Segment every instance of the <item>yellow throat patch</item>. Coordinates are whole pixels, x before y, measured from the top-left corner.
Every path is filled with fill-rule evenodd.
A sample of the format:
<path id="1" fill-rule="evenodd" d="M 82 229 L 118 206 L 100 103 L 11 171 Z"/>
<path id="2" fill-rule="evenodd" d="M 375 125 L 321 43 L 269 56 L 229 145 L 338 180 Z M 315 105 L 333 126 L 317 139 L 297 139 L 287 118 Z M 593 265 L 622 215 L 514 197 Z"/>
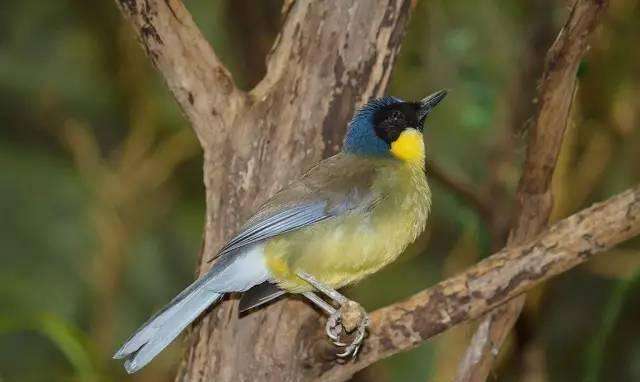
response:
<path id="1" fill-rule="evenodd" d="M 397 158 L 410 163 L 419 163 L 424 161 L 424 155 L 425 157 L 423 137 L 422 133 L 414 129 L 405 129 L 395 141 L 391 143 L 391 153 Z"/>

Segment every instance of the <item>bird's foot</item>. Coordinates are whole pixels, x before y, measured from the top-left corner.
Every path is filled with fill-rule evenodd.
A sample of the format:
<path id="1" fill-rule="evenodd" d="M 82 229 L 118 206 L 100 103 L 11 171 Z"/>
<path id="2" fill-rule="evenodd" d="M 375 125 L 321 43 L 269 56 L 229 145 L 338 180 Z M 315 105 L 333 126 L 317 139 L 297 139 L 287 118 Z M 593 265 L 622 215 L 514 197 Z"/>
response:
<path id="1" fill-rule="evenodd" d="M 312 292 L 303 293 L 307 298 L 330 315 L 325 328 L 326 334 L 334 345 L 345 349 L 336 355 L 341 358 L 346 358 L 350 356 L 355 358 L 359 350 L 366 335 L 366 330 L 369 324 L 369 319 L 367 314 L 360 304 L 348 299 L 344 296 L 332 288 L 320 282 L 310 275 L 302 271 L 297 273 L 299 277 L 306 281 L 329 298 L 341 308 L 336 309 Z M 351 342 L 346 342 L 341 338 L 344 336 L 352 338 Z"/>
<path id="2" fill-rule="evenodd" d="M 341 358 L 356 357 L 365 337 L 367 328 L 369 324 L 369 319 L 367 314 L 360 304 L 348 299 L 340 308 L 330 315 L 326 325 L 326 333 L 333 344 L 344 349 L 335 355 Z M 342 336 L 347 336 L 353 339 L 349 342 L 345 342 Z"/>

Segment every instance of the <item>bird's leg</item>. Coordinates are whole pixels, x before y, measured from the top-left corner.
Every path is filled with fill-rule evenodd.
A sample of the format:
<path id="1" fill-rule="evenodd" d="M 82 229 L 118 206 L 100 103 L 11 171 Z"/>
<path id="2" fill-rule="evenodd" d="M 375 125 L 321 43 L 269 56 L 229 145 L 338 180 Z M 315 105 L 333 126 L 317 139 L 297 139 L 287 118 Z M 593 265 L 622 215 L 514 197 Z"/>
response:
<path id="1" fill-rule="evenodd" d="M 310 275 L 304 272 L 300 271 L 297 275 L 338 304 L 340 308 L 336 309 L 312 292 L 304 293 L 304 296 L 330 315 L 326 325 L 326 334 L 336 346 L 345 347 L 344 351 L 336 355 L 340 357 L 356 356 L 364 339 L 369 321 L 367 314 L 359 304 L 350 300 L 332 288 L 320 282 Z M 357 330 L 354 339 L 349 345 L 340 341 L 340 334 L 347 333 Z"/>
<path id="2" fill-rule="evenodd" d="M 342 331 L 342 327 L 338 324 L 338 320 L 340 315 L 339 311 L 332 306 L 313 292 L 306 292 L 302 294 L 322 310 L 329 315 L 325 330 L 327 335 L 335 345 L 342 347 L 347 345 L 339 341 L 339 337 Z"/>

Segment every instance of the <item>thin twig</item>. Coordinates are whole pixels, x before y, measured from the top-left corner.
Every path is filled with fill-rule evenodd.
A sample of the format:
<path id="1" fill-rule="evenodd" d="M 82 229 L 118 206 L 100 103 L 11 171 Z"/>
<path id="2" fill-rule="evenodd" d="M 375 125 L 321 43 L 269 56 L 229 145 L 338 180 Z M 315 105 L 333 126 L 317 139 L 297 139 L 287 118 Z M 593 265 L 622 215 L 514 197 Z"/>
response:
<path id="1" fill-rule="evenodd" d="M 520 207 L 517 220 L 510 234 L 508 246 L 518 245 L 535 237 L 548 223 L 553 204 L 551 189 L 551 181 L 565 132 L 576 87 L 576 73 L 580 62 L 588 47 L 588 38 L 596 26 L 607 5 L 607 0 L 577 0 L 572 8 L 568 19 L 547 54 L 544 71 L 540 84 L 538 100 L 539 104 L 529 136 L 529 143 L 522 176 L 518 187 L 517 199 Z M 494 360 L 501 346 L 517 319 L 523 307 L 525 296 L 520 296 L 506 306 L 487 315 L 481 324 L 481 328 L 487 328 L 488 336 L 475 335 L 459 367 L 459 372 L 456 378 L 456 382 L 482 382 L 486 380 Z"/>

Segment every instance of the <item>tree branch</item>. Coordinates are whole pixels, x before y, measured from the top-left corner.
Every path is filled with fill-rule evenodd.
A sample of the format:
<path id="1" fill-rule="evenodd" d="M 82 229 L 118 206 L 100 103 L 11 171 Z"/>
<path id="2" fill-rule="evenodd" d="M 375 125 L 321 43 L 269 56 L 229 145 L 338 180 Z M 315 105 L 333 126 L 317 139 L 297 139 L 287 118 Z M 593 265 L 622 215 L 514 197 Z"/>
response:
<path id="1" fill-rule="evenodd" d="M 230 74 L 220 61 L 212 48 L 201 33 L 187 10 L 180 0 L 116 0 L 122 13 L 132 26 L 139 40 L 155 67 L 159 70 L 171 91 L 191 123 L 203 147 L 212 142 L 215 134 L 221 134 L 213 129 L 222 125 L 220 119 L 230 114 L 222 111 L 235 110 L 243 99 L 242 94 L 235 86 Z"/>
<path id="2" fill-rule="evenodd" d="M 576 87 L 576 73 L 580 62 L 588 47 L 588 39 L 608 5 L 607 0 L 576 0 L 568 19 L 547 54 L 544 71 L 540 84 L 538 100 L 539 104 L 529 136 L 529 143 L 522 177 L 520 181 L 517 196 L 519 211 L 517 220 L 508 240 L 508 246 L 518 245 L 536 236 L 548 223 L 553 204 L 551 189 L 551 181 L 564 135 Z M 525 296 L 521 296 L 507 305 L 487 315 L 474 336 L 460 365 L 456 381 L 484 381 L 490 371 L 492 363 L 506 337 L 513 326 L 523 307 Z"/>
<path id="3" fill-rule="evenodd" d="M 359 356 L 355 361 L 343 365 L 326 359 L 334 349 L 327 344 L 319 324 L 315 325 L 315 347 L 308 344 L 303 348 L 310 349 L 308 377 L 326 381 L 338 381 L 347 380 L 356 372 L 379 360 L 416 347 L 428 339 L 462 322 L 476 318 L 518 296 L 537 285 L 586 261 L 596 254 L 605 251 L 615 245 L 640 234 L 640 186 L 637 186 L 558 222 L 536 238 L 522 245 L 506 248 L 480 262 L 463 273 L 440 283 L 403 301 L 372 312 L 370 333 Z M 489 329 L 481 326 L 485 333 Z"/>

